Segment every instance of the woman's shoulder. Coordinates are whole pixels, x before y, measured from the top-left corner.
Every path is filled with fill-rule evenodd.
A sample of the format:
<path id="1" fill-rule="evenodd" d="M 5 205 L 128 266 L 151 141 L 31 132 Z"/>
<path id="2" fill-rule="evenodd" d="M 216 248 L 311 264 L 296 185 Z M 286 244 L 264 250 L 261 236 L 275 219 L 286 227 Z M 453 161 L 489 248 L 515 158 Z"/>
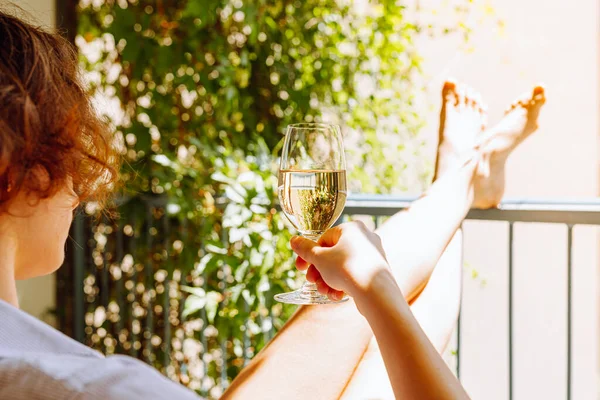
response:
<path id="1" fill-rule="evenodd" d="M 0 335 L 0 357 L 8 357 L 26 353 L 52 353 L 69 354 L 92 357 L 102 357 L 101 354 L 74 340 L 45 323 L 1 300 L 0 301 Z"/>

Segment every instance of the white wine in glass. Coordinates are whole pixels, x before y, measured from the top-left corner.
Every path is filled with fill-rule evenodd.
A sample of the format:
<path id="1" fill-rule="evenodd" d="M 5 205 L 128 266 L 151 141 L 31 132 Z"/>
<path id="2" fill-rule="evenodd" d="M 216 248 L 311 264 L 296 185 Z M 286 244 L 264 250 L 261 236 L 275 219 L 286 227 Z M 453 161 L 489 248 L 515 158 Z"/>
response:
<path id="1" fill-rule="evenodd" d="M 293 226 L 304 236 L 316 242 L 321 234 L 332 226 L 343 212 L 347 195 L 346 170 L 343 145 L 339 127 L 327 124 L 311 124 L 291 124 L 287 130 L 279 171 L 278 194 L 282 210 Z M 295 304 L 322 304 L 337 303 L 318 293 L 315 284 L 305 282 L 300 290 L 276 295 L 275 299 L 281 302 Z M 346 297 L 340 301 L 348 300 Z"/>
<path id="2" fill-rule="evenodd" d="M 305 236 L 315 240 L 336 221 L 342 212 L 346 201 L 346 172 L 342 170 L 279 170 L 279 185 L 278 192 L 282 210 L 295 228 Z"/>

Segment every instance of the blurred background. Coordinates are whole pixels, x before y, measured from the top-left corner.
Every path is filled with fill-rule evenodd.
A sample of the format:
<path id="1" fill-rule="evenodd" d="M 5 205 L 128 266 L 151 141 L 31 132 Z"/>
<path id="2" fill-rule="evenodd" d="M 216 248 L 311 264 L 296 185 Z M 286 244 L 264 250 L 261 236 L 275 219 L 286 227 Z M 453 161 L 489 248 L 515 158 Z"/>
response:
<path id="1" fill-rule="evenodd" d="M 599 2 L 582 0 L 568 6 L 557 0 L 415 0 L 402 2 L 394 0 L 20 0 L 18 4 L 45 27 L 59 27 L 78 47 L 87 82 L 100 112 L 107 117 L 115 130 L 115 142 L 126 160 L 122 172 L 123 185 L 115 205 L 119 218 L 88 218 L 96 212 L 92 203 L 75 219 L 66 265 L 55 275 L 20 283 L 22 309 L 51 323 L 78 340 L 107 353 L 126 353 L 141 359 L 208 398 L 218 398 L 240 369 L 275 333 L 294 309 L 274 303 L 271 296 L 298 284 L 287 243 L 292 231 L 275 208 L 276 162 L 286 124 L 301 121 L 339 122 L 345 135 L 351 193 L 392 194 L 391 201 L 419 195 L 430 183 L 436 149 L 441 83 L 451 76 L 478 89 L 489 106 L 490 123 L 496 122 L 513 99 L 539 82 L 545 84 L 548 96 L 538 132 L 515 151 L 508 164 L 506 196 L 515 200 L 504 210 L 480 214 L 465 223 L 464 282 L 461 320 L 448 357 L 473 399 L 597 399 L 599 375 L 597 210 L 598 180 Z M 380 224 L 385 214 L 358 201 L 356 210 Z M 591 225 L 577 225 L 587 216 Z"/>

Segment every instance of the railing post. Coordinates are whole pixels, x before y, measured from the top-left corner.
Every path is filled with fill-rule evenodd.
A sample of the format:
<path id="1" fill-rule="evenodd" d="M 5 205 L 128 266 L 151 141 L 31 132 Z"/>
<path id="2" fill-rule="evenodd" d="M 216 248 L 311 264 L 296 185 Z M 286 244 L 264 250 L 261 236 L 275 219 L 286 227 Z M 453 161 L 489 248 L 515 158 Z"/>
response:
<path id="1" fill-rule="evenodd" d="M 227 353 L 227 340 L 232 331 L 229 330 L 226 332 L 227 336 L 222 333 L 224 332 L 219 332 L 219 336 L 222 338 L 220 343 L 222 360 L 221 371 L 221 387 L 224 392 L 228 386 L 227 361 L 228 360 Z M 226 264 L 221 266 L 221 271 L 223 271 L 223 277 L 221 280 L 222 288 L 222 292 L 226 294 L 227 286 L 227 282 L 226 278 L 225 269 L 229 267 Z M 229 246 L 228 234 L 222 224 L 221 227 L 221 240 L 224 246 L 227 247 Z M 225 307 L 228 301 L 226 296 L 224 296 L 224 300 L 220 304 L 219 308 Z"/>
<path id="2" fill-rule="evenodd" d="M 509 256 L 508 279 L 508 346 L 509 390 L 509 400 L 513 400 L 513 325 L 513 274 L 514 252 L 514 223 L 510 221 L 509 226 L 508 238 L 509 246 Z"/>
<path id="3" fill-rule="evenodd" d="M 131 289 L 129 289 L 128 298 L 131 293 L 131 299 L 128 306 L 129 312 L 128 325 L 130 329 L 131 344 L 129 356 L 136 357 L 138 353 L 135 345 L 138 339 L 138 334 L 135 333 L 134 326 L 136 322 L 140 322 L 136 316 L 135 313 L 134 305 L 138 298 L 137 291 L 137 283 L 138 279 L 137 264 L 139 260 L 137 249 L 137 234 L 138 236 L 137 227 L 135 221 L 131 221 L 133 231 L 129 245 L 129 249 L 133 259 L 132 271 L 130 279 L 132 283 Z"/>
<path id="4" fill-rule="evenodd" d="M 153 205 L 149 203 L 146 203 L 146 251 L 150 253 L 146 255 L 143 280 L 144 290 L 141 298 L 142 304 L 146 310 L 145 327 L 141 328 L 142 336 L 141 340 L 143 344 L 142 355 L 145 361 L 149 363 L 152 361 L 152 349 L 151 340 L 153 333 L 153 301 L 151 293 L 152 293 L 153 273 L 153 255 L 154 251 L 152 247 L 153 243 L 152 233 L 153 223 Z M 146 298 L 147 304 L 143 305 L 144 297 Z"/>
<path id="5" fill-rule="evenodd" d="M 116 351 L 118 353 L 123 350 L 123 345 L 126 340 L 121 341 L 121 337 L 124 327 L 124 322 L 125 298 L 124 287 L 125 275 L 122 271 L 122 265 L 124 256 L 123 231 L 122 223 L 117 221 L 115 225 L 116 233 L 115 231 L 116 249 L 116 258 L 114 262 L 122 272 L 116 284 L 117 303 L 119 308 L 119 318 L 116 325 L 117 330 L 116 335 L 117 340 Z"/>
<path id="6" fill-rule="evenodd" d="M 102 249 L 102 254 L 101 252 L 102 260 L 101 289 L 101 303 L 105 311 L 108 310 L 109 298 L 109 269 L 107 261 L 107 254 L 108 240 Z M 106 231 L 108 225 L 108 221 L 106 217 L 103 217 L 101 225 L 103 228 L 102 235 L 108 237 L 109 235 Z"/>
<path id="7" fill-rule="evenodd" d="M 568 248 L 567 271 L 567 348 L 567 383 L 566 387 L 567 393 L 566 400 L 571 400 L 572 369 L 572 297 L 572 266 L 573 256 L 572 249 L 573 229 L 573 225 L 568 225 Z"/>
<path id="8" fill-rule="evenodd" d="M 460 276 L 459 311 L 457 321 L 457 328 L 456 333 L 457 337 L 456 352 L 456 371 L 457 377 L 460 381 L 461 373 L 460 366 L 461 342 L 461 327 L 462 305 L 462 293 L 463 283 L 464 261 L 464 257 L 465 241 L 463 225 L 461 224 L 459 231 L 461 235 L 461 242 L 460 265 Z"/>
<path id="9" fill-rule="evenodd" d="M 168 273 L 163 282 L 163 312 L 164 334 L 164 347 L 163 362 L 165 373 L 167 372 L 168 368 L 171 364 L 171 341 L 172 337 L 170 317 L 170 296 L 171 282 L 173 278 L 173 269 L 170 263 L 169 257 L 170 239 L 170 225 L 169 214 L 165 205 L 163 219 L 163 252 L 164 257 L 162 260 Z"/>

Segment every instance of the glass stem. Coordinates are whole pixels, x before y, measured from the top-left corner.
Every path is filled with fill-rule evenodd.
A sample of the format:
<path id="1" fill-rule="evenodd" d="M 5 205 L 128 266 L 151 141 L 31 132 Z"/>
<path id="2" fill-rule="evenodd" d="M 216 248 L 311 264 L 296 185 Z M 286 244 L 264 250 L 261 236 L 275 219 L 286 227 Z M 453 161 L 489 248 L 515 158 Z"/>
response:
<path id="1" fill-rule="evenodd" d="M 317 287 L 315 283 L 308 282 L 305 276 L 305 281 L 300 289 L 302 298 L 307 298 L 314 299 L 326 297 L 318 292 Z M 320 235 L 300 234 L 302 236 L 315 242 L 318 242 Z"/>

